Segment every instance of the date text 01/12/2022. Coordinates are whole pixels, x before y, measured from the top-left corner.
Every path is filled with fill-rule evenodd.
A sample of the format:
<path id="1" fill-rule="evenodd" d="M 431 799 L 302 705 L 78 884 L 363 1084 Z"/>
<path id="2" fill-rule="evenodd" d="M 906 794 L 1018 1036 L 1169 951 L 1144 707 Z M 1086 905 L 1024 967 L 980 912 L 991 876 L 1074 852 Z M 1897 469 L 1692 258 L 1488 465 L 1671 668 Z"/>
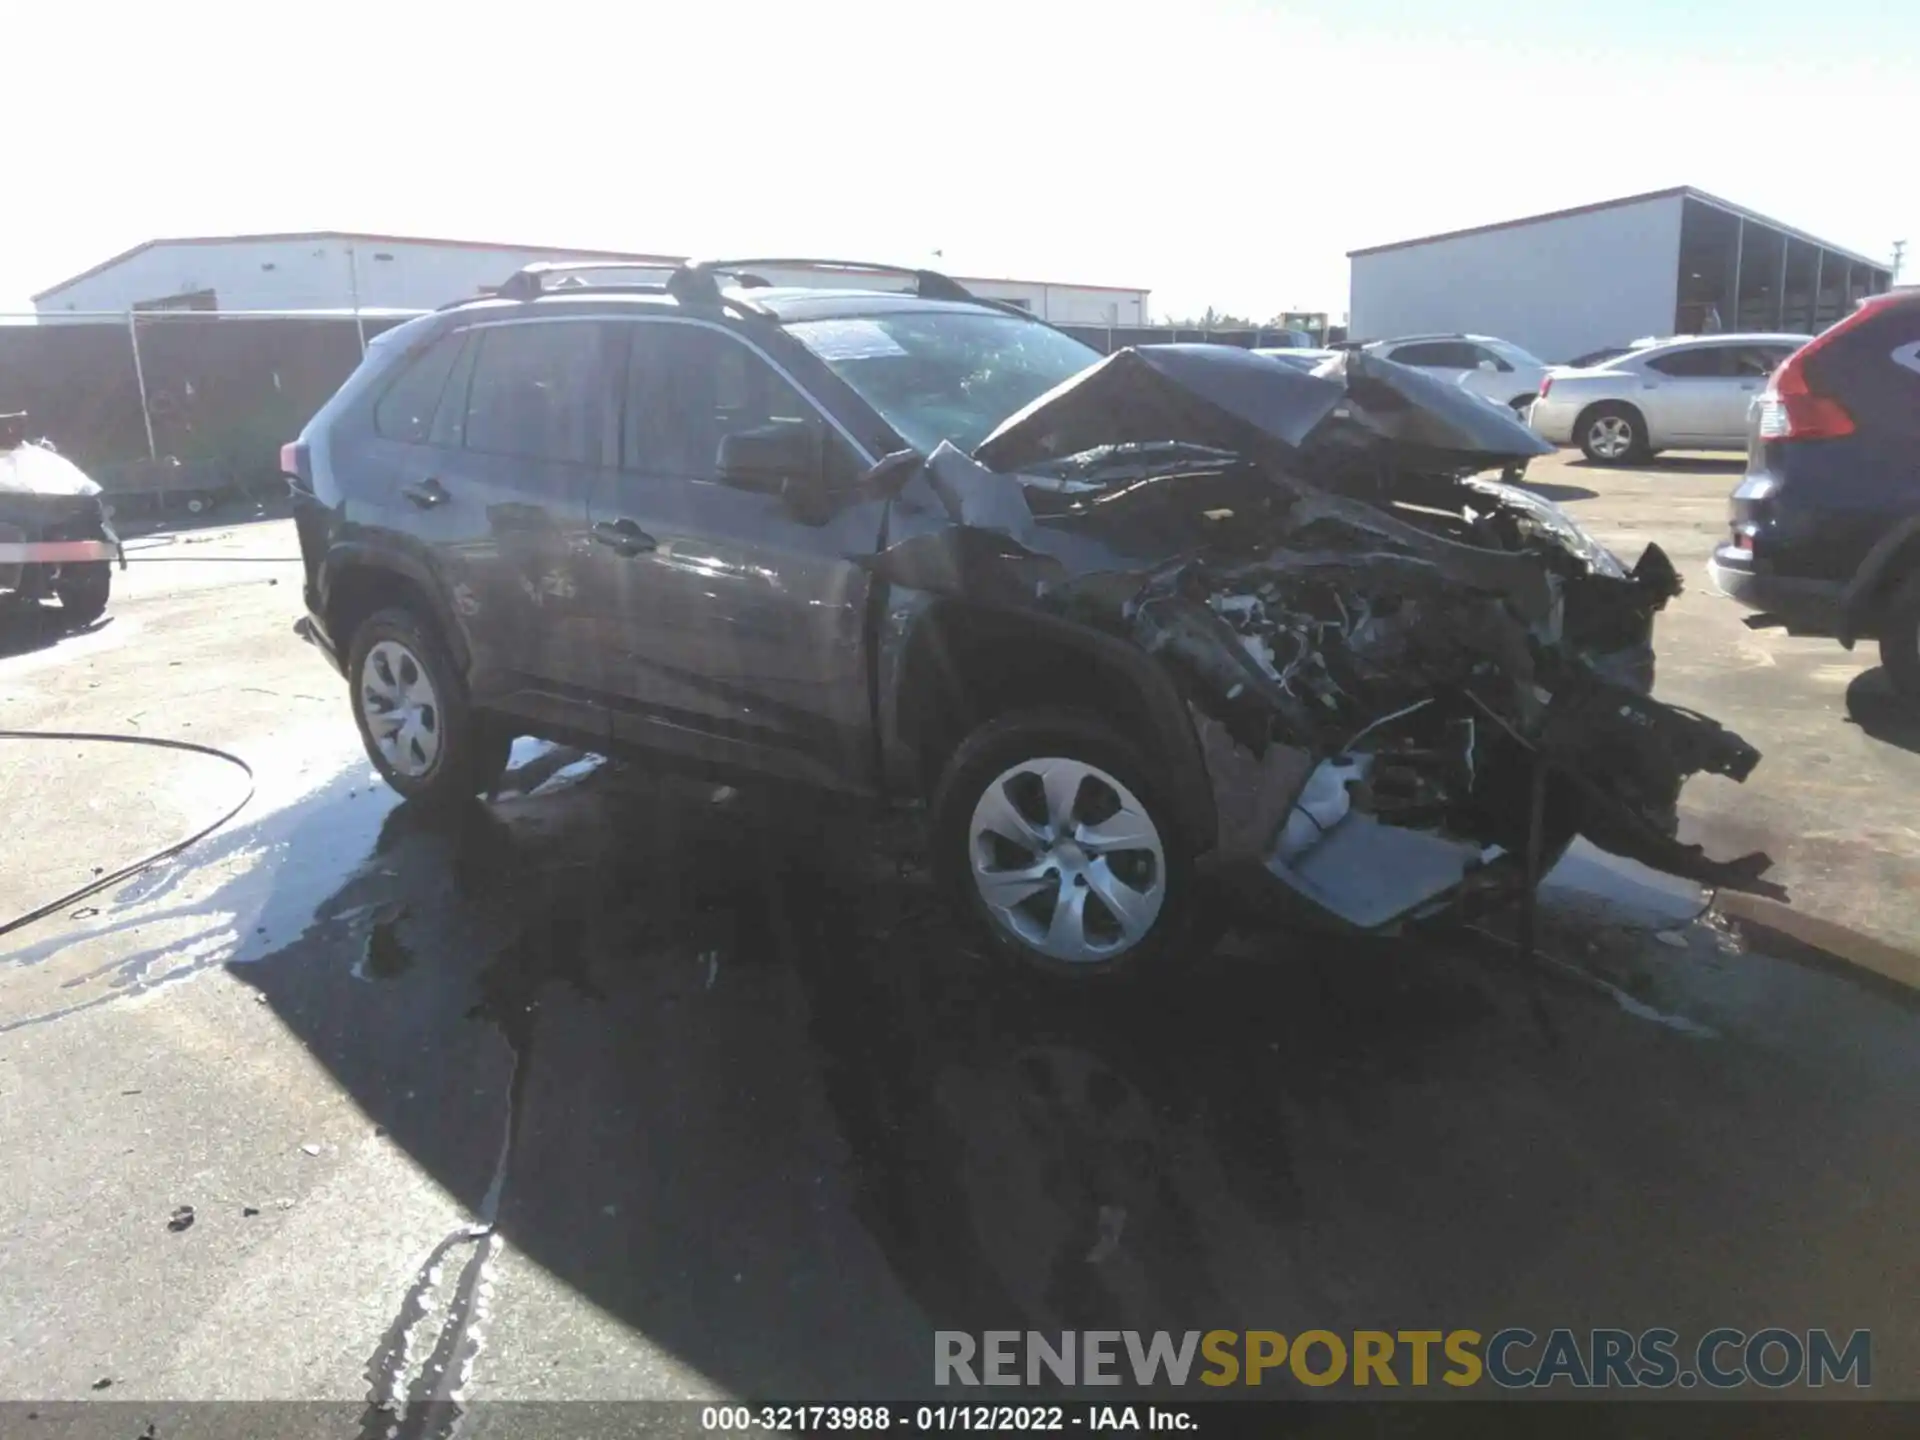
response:
<path id="1" fill-rule="evenodd" d="M 701 1410 L 702 1429 L 720 1432 L 824 1433 L 831 1432 L 862 1434 L 899 1430 L 905 1433 L 1123 1431 L 1185 1432 L 1197 1429 L 1196 1421 L 1188 1410 L 1158 1406 L 1112 1405 L 925 1405 L 896 1407 L 883 1405 L 708 1406 Z"/>

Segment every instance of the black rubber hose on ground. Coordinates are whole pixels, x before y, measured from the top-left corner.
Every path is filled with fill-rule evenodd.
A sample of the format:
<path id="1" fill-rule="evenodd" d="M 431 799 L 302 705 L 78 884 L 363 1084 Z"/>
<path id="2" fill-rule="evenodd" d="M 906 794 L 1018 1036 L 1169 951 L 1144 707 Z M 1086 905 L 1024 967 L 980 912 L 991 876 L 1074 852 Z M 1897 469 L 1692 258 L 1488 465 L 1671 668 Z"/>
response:
<path id="1" fill-rule="evenodd" d="M 96 879 L 29 912 L 0 923 L 0 936 L 13 932 L 129 878 L 180 853 L 230 822 L 252 799 L 256 791 L 256 777 L 250 765 L 239 756 L 213 746 L 162 737 L 85 732 L 0 730 L 0 740 L 33 740 L 134 745 L 193 753 L 219 759 L 237 767 L 248 777 L 246 793 L 217 819 L 170 845 Z"/>

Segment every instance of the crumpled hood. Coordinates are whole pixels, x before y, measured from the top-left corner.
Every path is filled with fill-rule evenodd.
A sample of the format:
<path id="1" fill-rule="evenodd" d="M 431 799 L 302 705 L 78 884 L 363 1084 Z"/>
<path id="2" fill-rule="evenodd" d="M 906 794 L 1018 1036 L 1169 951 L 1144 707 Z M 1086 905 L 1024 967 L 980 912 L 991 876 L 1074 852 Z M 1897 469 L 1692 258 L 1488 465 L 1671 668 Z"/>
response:
<path id="1" fill-rule="evenodd" d="M 37 445 L 28 444 L 0 454 L 0 494 L 26 494 L 72 496 L 98 496 L 102 489 L 74 464 L 55 452 Z"/>
<path id="2" fill-rule="evenodd" d="M 1385 450 L 1398 464 L 1465 470 L 1490 468 L 1550 453 L 1553 448 L 1509 414 L 1415 369 L 1355 352 L 1343 354 L 1306 373 L 1234 346 L 1175 344 L 1122 349 L 1053 389 L 1001 423 L 973 452 L 977 461 L 1005 473 L 1113 444 L 1177 442 L 1229 450 L 1253 460 L 1294 468 L 1305 451 L 1325 447 Z"/>

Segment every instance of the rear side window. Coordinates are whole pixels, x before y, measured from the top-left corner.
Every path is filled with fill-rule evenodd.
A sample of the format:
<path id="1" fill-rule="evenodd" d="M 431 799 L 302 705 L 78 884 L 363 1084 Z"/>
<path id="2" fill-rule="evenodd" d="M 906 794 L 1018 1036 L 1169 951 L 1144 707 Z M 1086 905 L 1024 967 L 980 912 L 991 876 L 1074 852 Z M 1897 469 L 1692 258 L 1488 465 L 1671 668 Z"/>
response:
<path id="1" fill-rule="evenodd" d="M 1645 362 L 1647 367 L 1665 375 L 1677 378 L 1721 377 L 1728 373 L 1725 363 L 1731 352 L 1726 347 L 1703 347 L 1694 349 L 1681 350 L 1649 358 Z"/>
<path id="2" fill-rule="evenodd" d="M 549 322 L 489 327 L 476 332 L 477 350 L 467 396 L 464 436 L 466 449 L 497 455 L 574 464 L 599 463 L 603 326 L 594 323 Z"/>
<path id="3" fill-rule="evenodd" d="M 402 364 L 401 369 L 374 407 L 374 428 L 382 437 L 411 444 L 427 443 L 438 407 L 459 350 L 461 336 L 445 336 Z"/>
<path id="4" fill-rule="evenodd" d="M 1751 345 L 1737 348 L 1732 353 L 1731 373 L 1740 378 L 1766 378 L 1792 353 L 1793 347 L 1776 345 Z"/>
<path id="5" fill-rule="evenodd" d="M 1480 355 L 1477 346 L 1458 342 L 1420 342 L 1399 347 L 1392 352 L 1390 359 L 1402 364 L 1429 368 L 1476 369 Z"/>

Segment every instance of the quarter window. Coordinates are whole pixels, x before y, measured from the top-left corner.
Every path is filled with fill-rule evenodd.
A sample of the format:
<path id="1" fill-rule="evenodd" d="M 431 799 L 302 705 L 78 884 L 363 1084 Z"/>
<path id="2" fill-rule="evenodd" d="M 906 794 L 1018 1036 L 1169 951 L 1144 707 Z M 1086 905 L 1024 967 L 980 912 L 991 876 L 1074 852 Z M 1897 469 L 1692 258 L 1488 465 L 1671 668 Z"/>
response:
<path id="1" fill-rule="evenodd" d="M 386 438 L 412 444 L 427 443 L 448 377 L 458 354 L 462 337 L 457 335 L 443 337 L 405 363 L 374 407 L 375 432 Z"/>

